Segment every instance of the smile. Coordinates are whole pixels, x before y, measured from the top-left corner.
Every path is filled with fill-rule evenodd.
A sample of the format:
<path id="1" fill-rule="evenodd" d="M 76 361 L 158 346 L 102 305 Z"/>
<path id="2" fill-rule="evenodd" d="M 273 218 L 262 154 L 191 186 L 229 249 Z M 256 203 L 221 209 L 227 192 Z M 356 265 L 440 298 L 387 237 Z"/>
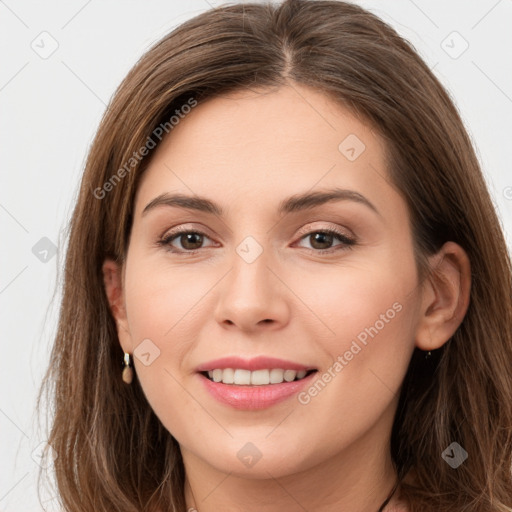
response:
<path id="1" fill-rule="evenodd" d="M 214 369 L 202 374 L 214 382 L 231 385 L 258 386 L 273 384 L 280 384 L 284 382 L 291 382 L 302 379 L 314 371 L 283 369 L 278 368 L 268 369 L 261 369 L 253 371 L 242 369 L 224 368 L 226 369 Z"/>

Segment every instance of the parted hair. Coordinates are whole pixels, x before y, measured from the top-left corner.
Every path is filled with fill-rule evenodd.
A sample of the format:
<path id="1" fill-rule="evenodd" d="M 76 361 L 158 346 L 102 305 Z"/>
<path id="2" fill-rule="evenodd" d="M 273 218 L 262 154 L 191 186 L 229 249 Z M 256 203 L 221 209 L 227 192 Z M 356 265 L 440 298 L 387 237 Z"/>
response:
<path id="1" fill-rule="evenodd" d="M 413 511 L 510 512 L 512 508 L 512 275 L 510 255 L 472 143 L 452 99 L 412 45 L 376 15 L 356 5 L 340 1 L 287 0 L 278 4 L 248 3 L 232 4 L 206 11 L 175 28 L 142 56 L 119 86 L 108 105 L 88 155 L 66 236 L 68 244 L 64 262 L 60 313 L 49 365 L 38 395 L 38 409 L 46 398 L 52 414 L 48 443 L 58 455 L 52 464 L 61 506 L 68 512 L 184 511 L 184 469 L 178 443 L 154 414 L 137 379 L 128 387 L 120 379 L 123 356 L 104 287 L 102 265 L 106 257 L 124 263 L 131 231 L 135 192 L 154 150 L 135 163 L 100 199 L 97 193 L 146 142 L 153 132 L 191 98 L 198 102 L 244 88 L 275 88 L 296 82 L 321 92 L 373 127 L 385 143 L 388 178 L 407 202 L 419 275 L 428 276 L 427 257 L 437 252 L 446 241 L 456 242 L 467 252 L 471 265 L 471 290 L 468 311 L 454 335 L 426 361 L 419 349 L 415 349 L 402 386 L 391 438 L 392 459 L 401 482 L 400 492 Z M 468 459 L 455 470 L 440 455 L 454 441 L 468 451 Z"/>

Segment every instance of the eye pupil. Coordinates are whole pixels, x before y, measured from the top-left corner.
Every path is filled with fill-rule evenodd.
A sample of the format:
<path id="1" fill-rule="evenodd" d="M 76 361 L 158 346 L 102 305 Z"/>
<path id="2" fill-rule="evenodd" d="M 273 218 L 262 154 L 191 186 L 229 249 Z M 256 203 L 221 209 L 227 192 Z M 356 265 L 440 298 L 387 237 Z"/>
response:
<path id="1" fill-rule="evenodd" d="M 327 244 L 328 246 L 332 244 L 332 241 L 333 235 L 328 233 L 322 233 L 320 232 L 315 234 L 311 236 L 313 236 L 314 243 L 312 243 L 312 246 L 318 249 L 324 249 L 329 247 L 325 247 L 321 245 L 323 244 Z M 316 242 L 320 242 L 321 247 L 315 247 Z"/>
<path id="2" fill-rule="evenodd" d="M 339 239 L 341 243 L 339 249 L 348 248 L 356 243 L 356 242 L 336 231 L 324 230 L 310 232 L 301 239 L 309 239 L 312 249 L 316 250 L 319 254 L 332 251 L 333 243 L 335 239 Z M 161 245 L 173 247 L 173 243 L 179 243 L 180 247 L 174 247 L 175 250 L 169 249 L 172 252 L 190 253 L 195 254 L 198 250 L 202 249 L 203 242 L 206 235 L 198 231 L 183 231 L 182 233 L 172 234 L 158 243 Z"/>
<path id="3" fill-rule="evenodd" d="M 202 235 L 201 235 L 197 233 L 189 233 L 181 235 L 181 239 L 182 245 L 184 248 L 193 250 L 199 248 L 202 242 Z M 194 237 L 198 237 L 199 240 L 194 242 Z M 192 245 L 192 247 L 189 246 L 189 241 Z M 199 246 L 198 247 L 194 246 L 194 243 Z M 183 242 L 184 238 L 186 240 L 184 244 Z"/>

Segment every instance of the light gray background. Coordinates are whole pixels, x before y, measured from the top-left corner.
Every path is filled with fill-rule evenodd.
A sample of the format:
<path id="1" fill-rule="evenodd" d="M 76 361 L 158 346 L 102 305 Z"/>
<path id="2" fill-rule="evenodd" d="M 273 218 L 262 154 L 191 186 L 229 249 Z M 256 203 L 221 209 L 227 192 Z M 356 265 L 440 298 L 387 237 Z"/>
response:
<path id="1" fill-rule="evenodd" d="M 0 272 L 1 351 L 0 374 L 0 511 L 41 511 L 36 492 L 37 448 L 45 439 L 33 414 L 35 397 L 47 360 L 56 324 L 60 293 L 56 292 L 54 306 L 48 307 L 57 285 L 57 268 L 61 266 L 65 248 L 62 231 L 69 219 L 87 151 L 106 105 L 115 88 L 142 53 L 174 27 L 189 18 L 222 2 L 207 1 L 131 0 L 16 1 L 0 0 L 0 65 L 1 145 L 0 227 L 1 231 Z M 474 142 L 510 246 L 512 237 L 512 80 L 510 51 L 512 47 L 512 0 L 457 1 L 435 0 L 373 0 L 357 2 L 377 14 L 410 40 L 454 98 Z M 58 247 L 57 255 L 41 252 L 49 241 L 39 242 L 44 236 Z M 50 492 L 46 507 L 53 510 Z M 51 56 L 52 45 L 58 47 Z"/>

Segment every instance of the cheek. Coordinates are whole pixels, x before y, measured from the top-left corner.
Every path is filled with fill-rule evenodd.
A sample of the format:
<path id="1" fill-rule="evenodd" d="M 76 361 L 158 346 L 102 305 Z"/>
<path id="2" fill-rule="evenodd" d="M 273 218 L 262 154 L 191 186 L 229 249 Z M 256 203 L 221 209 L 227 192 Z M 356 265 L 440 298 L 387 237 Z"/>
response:
<path id="1" fill-rule="evenodd" d="M 126 289 L 126 299 L 130 333 L 133 340 L 135 372 L 147 400 L 155 414 L 168 431 L 177 439 L 186 439 L 190 436 L 200 438 L 196 423 L 188 421 L 182 412 L 187 410 L 187 415 L 197 417 L 201 415 L 201 411 L 196 410 L 197 404 L 185 389 L 181 367 L 191 346 L 190 341 L 194 339 L 190 321 L 194 314 L 193 305 L 197 303 L 199 294 L 204 294 L 205 285 L 186 286 L 182 277 L 177 277 L 175 272 L 171 277 L 169 271 L 153 269 L 139 270 L 130 274 L 127 270 Z"/>
<path id="2" fill-rule="evenodd" d="M 410 340 L 410 326 L 413 322 L 414 304 L 417 299 L 416 288 L 416 270 L 414 260 L 408 257 L 396 262 L 393 254 L 389 251 L 381 251 L 377 257 L 362 259 L 347 259 L 342 265 L 322 266 L 313 271 L 301 272 L 301 279 L 295 279 L 294 292 L 308 308 L 296 303 L 307 314 L 300 319 L 311 318 L 310 327 L 315 330 L 315 338 L 321 335 L 322 345 L 332 358 L 350 349 L 352 340 L 358 340 L 362 346 L 369 346 L 369 340 L 386 340 L 386 346 L 408 344 Z M 291 282 L 292 274 L 286 277 Z"/>
<path id="3" fill-rule="evenodd" d="M 319 316 L 329 328 L 322 331 L 329 333 L 322 337 L 321 347 L 330 360 L 312 384 L 298 399 L 304 407 L 302 411 L 304 421 L 309 417 L 314 417 L 319 428 L 332 429 L 340 428 L 349 436 L 356 436 L 362 431 L 371 427 L 397 397 L 414 348 L 414 328 L 417 309 L 416 270 L 413 259 L 401 260 L 399 265 L 390 258 L 381 258 L 378 264 L 359 264 L 333 272 L 329 279 L 323 278 L 315 282 L 322 291 L 309 296 Z M 307 279 L 302 281 L 302 286 L 307 287 L 310 283 Z"/>
<path id="4" fill-rule="evenodd" d="M 191 340 L 198 339 L 193 327 L 199 322 L 193 322 L 201 300 L 212 285 L 207 278 L 194 279 L 194 276 L 149 262 L 137 265 L 137 260 L 134 256 L 131 262 L 127 261 L 125 296 L 129 329 L 133 347 L 135 371 L 149 402 L 157 415 L 166 410 L 169 417 L 174 416 L 172 412 L 188 406 L 186 394 L 181 385 L 181 366 L 191 347 Z"/>
<path id="5" fill-rule="evenodd" d="M 172 266 L 161 258 L 155 262 L 148 259 L 143 264 L 137 265 L 135 256 L 132 264 L 127 263 L 126 284 L 126 302 L 130 328 L 133 338 L 150 338 L 163 350 L 180 351 L 180 340 L 187 339 L 187 333 L 193 334 L 190 330 L 194 323 L 194 319 L 201 310 L 201 303 L 218 278 L 210 271 L 194 271 Z"/>

